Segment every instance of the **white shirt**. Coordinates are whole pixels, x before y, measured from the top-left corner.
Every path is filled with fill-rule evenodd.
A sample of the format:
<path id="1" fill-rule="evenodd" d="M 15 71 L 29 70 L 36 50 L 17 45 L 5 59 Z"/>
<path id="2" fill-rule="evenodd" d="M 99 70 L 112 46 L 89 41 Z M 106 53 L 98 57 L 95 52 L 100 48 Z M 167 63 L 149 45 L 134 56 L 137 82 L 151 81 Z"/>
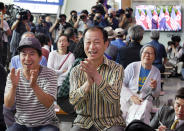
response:
<path id="1" fill-rule="evenodd" d="M 3 34 L 3 38 L 4 42 L 8 42 L 8 38 L 5 32 L 9 30 L 10 29 L 8 24 L 4 19 L 3 22 L 3 31 L 5 31 Z"/>

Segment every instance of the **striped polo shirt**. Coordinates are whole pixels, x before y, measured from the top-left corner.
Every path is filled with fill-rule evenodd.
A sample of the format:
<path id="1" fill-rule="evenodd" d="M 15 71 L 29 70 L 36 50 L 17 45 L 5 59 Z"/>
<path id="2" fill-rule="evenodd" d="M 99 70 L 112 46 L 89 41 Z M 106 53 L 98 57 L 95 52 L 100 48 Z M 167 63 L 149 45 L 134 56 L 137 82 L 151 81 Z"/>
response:
<path id="1" fill-rule="evenodd" d="M 71 104 L 75 105 L 76 113 L 77 113 L 77 117 L 74 121 L 74 125 L 77 125 L 83 128 L 89 129 L 90 127 L 94 125 L 99 131 L 105 130 L 111 127 L 116 125 L 120 125 L 125 126 L 125 123 L 122 117 L 122 113 L 120 109 L 120 94 L 122 86 L 123 78 L 123 69 L 121 65 L 117 64 L 113 61 L 109 60 L 105 57 L 104 56 L 104 61 L 102 65 L 99 66 L 97 70 L 101 75 L 103 79 L 100 85 L 98 86 L 94 83 L 90 89 L 91 90 L 87 93 L 84 92 L 84 88 L 81 88 L 82 86 L 87 80 L 86 76 L 84 72 L 80 70 L 80 65 L 74 67 L 71 73 L 70 78 L 70 100 Z"/>
<path id="2" fill-rule="evenodd" d="M 20 69 L 20 77 L 18 85 L 16 89 L 16 109 L 15 120 L 18 124 L 25 125 L 28 127 L 33 127 L 50 124 L 53 125 L 57 126 L 58 121 L 54 109 L 54 104 L 51 105 L 50 108 L 47 108 L 42 104 L 40 102 L 37 98 L 33 90 L 30 86 L 30 82 L 23 76 L 23 71 L 24 70 Z M 56 73 L 52 70 L 46 67 L 41 67 L 40 70 L 40 72 L 37 79 L 37 83 L 40 88 L 46 93 L 52 96 L 56 99 L 57 91 L 57 78 Z M 11 86 L 10 73 L 7 78 L 5 93 L 11 88 Z"/>

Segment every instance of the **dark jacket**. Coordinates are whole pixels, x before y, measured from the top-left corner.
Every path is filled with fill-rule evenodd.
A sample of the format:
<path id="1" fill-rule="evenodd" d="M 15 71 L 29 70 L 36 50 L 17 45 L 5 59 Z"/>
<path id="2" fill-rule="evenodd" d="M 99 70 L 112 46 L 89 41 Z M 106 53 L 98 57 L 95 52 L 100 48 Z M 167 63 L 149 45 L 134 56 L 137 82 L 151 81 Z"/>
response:
<path id="1" fill-rule="evenodd" d="M 174 107 L 164 106 L 155 114 L 155 115 L 151 121 L 151 122 L 150 126 L 154 128 L 154 129 L 158 129 L 159 125 L 160 127 L 159 121 L 169 129 L 170 129 L 175 119 L 175 112 L 173 108 Z M 180 125 L 177 129 L 176 127 L 175 131 L 184 131 L 184 124 Z"/>
<path id="2" fill-rule="evenodd" d="M 132 42 L 126 47 L 121 47 L 119 50 L 119 64 L 121 64 L 124 68 L 124 70 L 127 66 L 129 64 L 136 61 L 140 61 L 140 50 L 142 47 L 143 46 L 139 44 L 141 43 L 136 42 Z"/>

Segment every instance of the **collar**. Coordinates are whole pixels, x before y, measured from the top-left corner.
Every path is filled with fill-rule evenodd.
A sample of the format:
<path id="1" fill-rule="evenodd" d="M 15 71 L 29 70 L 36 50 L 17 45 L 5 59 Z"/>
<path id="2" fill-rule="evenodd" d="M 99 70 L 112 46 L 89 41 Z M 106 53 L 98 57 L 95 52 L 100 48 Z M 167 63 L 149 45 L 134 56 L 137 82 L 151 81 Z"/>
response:
<path id="1" fill-rule="evenodd" d="M 96 69 L 99 70 L 103 65 L 107 66 L 110 65 L 108 58 L 104 55 L 103 58 L 103 63 Z"/>
<path id="2" fill-rule="evenodd" d="M 184 120 L 179 120 L 179 122 L 177 126 L 177 127 L 183 124 L 184 122 Z M 175 116 L 175 121 L 177 118 L 177 116 Z"/>

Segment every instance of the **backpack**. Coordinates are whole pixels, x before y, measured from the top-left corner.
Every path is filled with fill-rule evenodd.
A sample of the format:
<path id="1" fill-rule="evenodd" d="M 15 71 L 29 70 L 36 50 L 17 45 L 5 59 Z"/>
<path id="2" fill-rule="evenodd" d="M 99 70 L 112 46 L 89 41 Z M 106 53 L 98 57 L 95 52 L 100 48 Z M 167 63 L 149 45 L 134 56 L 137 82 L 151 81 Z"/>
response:
<path id="1" fill-rule="evenodd" d="M 125 131 L 155 131 L 152 127 L 146 124 L 140 120 L 133 120 L 133 121 L 129 123 L 127 127 L 126 126 Z"/>

